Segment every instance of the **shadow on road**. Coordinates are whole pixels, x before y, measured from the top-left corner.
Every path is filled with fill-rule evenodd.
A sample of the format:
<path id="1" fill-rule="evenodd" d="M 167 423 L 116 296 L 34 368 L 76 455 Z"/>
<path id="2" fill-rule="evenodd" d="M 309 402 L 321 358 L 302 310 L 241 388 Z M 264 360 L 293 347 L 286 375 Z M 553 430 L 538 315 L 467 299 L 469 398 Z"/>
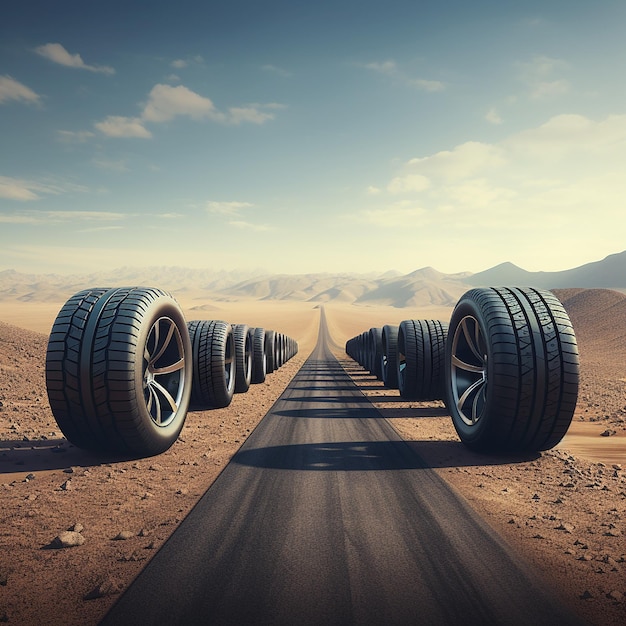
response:
<path id="1" fill-rule="evenodd" d="M 242 449 L 233 457 L 232 462 L 242 465 L 263 468 L 289 470 L 328 471 L 365 471 L 398 470 L 489 465 L 498 465 L 527 462 L 538 457 L 538 455 L 519 457 L 497 457 L 480 455 L 472 452 L 459 442 L 443 441 L 417 441 L 413 442 L 395 441 L 363 441 L 361 442 L 334 442 L 273 446 L 262 448 Z"/>

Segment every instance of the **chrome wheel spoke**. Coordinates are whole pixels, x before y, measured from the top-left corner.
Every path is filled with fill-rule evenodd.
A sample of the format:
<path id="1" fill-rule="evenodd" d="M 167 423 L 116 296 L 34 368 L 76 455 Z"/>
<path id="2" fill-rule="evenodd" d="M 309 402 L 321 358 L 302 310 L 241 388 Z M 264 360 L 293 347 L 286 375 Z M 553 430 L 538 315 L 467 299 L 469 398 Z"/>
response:
<path id="1" fill-rule="evenodd" d="M 185 364 L 185 360 L 184 357 L 170 365 L 162 367 L 156 368 L 154 367 L 149 370 L 156 375 L 173 373 L 180 370 L 184 368 Z"/>
<path id="2" fill-rule="evenodd" d="M 143 352 L 144 358 L 144 368 L 143 381 L 146 409 L 155 425 L 159 427 L 165 427 L 174 421 L 179 406 L 182 400 L 185 383 L 185 356 L 182 338 L 175 321 L 167 317 L 160 317 L 152 326 Z"/>
<path id="3" fill-rule="evenodd" d="M 488 384 L 487 369 L 488 358 L 484 340 L 478 320 L 471 316 L 465 316 L 456 328 L 452 342 L 451 369 L 452 390 L 458 416 L 466 426 L 475 426 L 480 420 L 485 408 L 486 389 Z"/>
<path id="4" fill-rule="evenodd" d="M 176 411 L 177 407 L 176 401 L 167 390 L 156 381 L 153 381 L 150 387 L 153 392 L 157 397 L 157 401 L 158 397 L 157 391 L 166 401 L 172 411 Z M 162 404 L 158 402 L 159 406 Z"/>
<path id="5" fill-rule="evenodd" d="M 483 379 L 479 379 L 467 388 L 461 396 L 457 402 L 457 408 L 462 411 L 465 404 L 468 399 L 473 393 L 479 389 L 484 386 L 485 382 Z M 475 409 L 477 400 L 479 396 L 480 392 L 477 392 L 476 396 L 472 402 L 472 413 L 473 421 L 476 421 Z"/>
<path id="6" fill-rule="evenodd" d="M 460 359 L 456 355 L 452 355 L 452 364 L 453 366 L 465 371 L 470 372 L 481 374 L 484 372 L 484 365 L 473 365 L 465 362 Z"/>

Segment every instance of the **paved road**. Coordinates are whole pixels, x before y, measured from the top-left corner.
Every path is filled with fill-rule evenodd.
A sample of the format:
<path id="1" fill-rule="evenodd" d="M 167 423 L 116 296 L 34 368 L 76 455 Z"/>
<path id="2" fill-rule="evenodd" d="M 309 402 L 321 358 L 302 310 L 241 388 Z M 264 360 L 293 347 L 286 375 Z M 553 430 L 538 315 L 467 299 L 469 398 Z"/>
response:
<path id="1" fill-rule="evenodd" d="M 202 499 L 104 619 L 105 625 L 184 624 L 330 624 L 481 624 L 572 624 L 577 622 L 518 561 L 489 529 L 403 441 L 351 381 L 329 349 L 330 340 L 322 310 L 318 346 L 287 389 Z"/>

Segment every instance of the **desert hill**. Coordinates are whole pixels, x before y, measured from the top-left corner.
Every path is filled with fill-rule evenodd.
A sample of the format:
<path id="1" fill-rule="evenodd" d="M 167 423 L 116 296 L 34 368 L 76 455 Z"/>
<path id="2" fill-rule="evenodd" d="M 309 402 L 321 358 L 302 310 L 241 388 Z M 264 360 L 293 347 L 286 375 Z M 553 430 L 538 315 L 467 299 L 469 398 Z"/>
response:
<path id="1" fill-rule="evenodd" d="M 404 275 L 394 271 L 361 274 L 349 273 L 270 274 L 262 271 L 221 270 L 172 267 L 121 268 L 111 271 L 82 275 L 26 274 L 11 270 L 0 271 L 0 302 L 41 303 L 62 303 L 74 293 L 84 288 L 141 285 L 160 287 L 201 306 L 217 302 L 248 300 L 271 300 L 322 303 L 334 302 L 367 306 L 382 305 L 400 308 L 426 306 L 454 306 L 461 295 L 473 286 L 512 285 L 545 288 L 604 288 L 626 291 L 626 251 L 606 257 L 602 260 L 559 272 L 529 272 L 509 262 L 475 274 L 464 272 L 452 274 L 442 273 L 431 267 L 425 267 Z"/>
<path id="2" fill-rule="evenodd" d="M 610 255 L 602 260 L 586 264 L 572 269 L 555 272 L 529 272 L 509 262 L 503 263 L 485 271 L 470 275 L 464 281 L 469 285 L 477 286 L 498 285 L 526 285 L 545 289 L 578 287 L 585 288 L 599 288 L 622 289 L 626 288 L 626 251 Z"/>
<path id="3" fill-rule="evenodd" d="M 564 305 L 572 322 L 579 343 L 587 348 L 592 348 L 594 353 L 601 356 L 608 353 L 612 355 L 611 361 L 615 361 L 616 356 L 622 365 L 626 359 L 626 294 L 608 289 L 555 289 L 554 292 Z"/>

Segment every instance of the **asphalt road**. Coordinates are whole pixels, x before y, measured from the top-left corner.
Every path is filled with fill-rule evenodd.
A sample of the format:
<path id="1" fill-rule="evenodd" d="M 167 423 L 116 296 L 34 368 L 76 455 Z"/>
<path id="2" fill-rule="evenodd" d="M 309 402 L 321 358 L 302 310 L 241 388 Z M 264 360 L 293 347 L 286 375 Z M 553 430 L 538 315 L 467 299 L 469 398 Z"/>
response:
<path id="1" fill-rule="evenodd" d="M 560 625 L 577 623 L 538 579 L 401 439 L 353 383 L 329 349 L 330 339 L 322 310 L 318 345 L 289 386 L 201 500 L 103 620 L 102 625 L 193 624 L 269 624 L 302 625 L 367 624 Z"/>

